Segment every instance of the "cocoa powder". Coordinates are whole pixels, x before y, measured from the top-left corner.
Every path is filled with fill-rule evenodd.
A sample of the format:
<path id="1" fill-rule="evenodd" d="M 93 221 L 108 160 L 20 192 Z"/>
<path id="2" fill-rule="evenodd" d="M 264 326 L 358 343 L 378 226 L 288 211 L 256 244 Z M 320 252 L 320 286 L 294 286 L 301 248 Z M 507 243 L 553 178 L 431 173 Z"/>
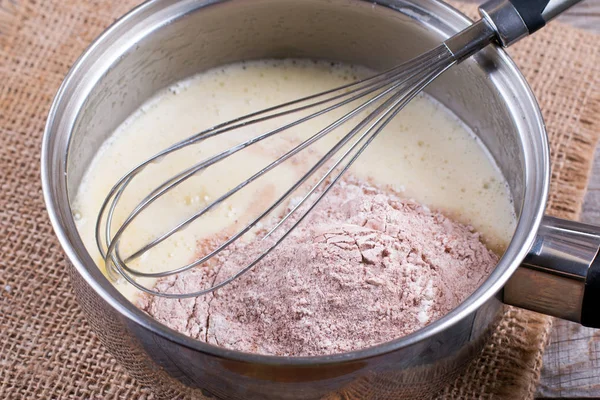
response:
<path id="1" fill-rule="evenodd" d="M 350 178 L 335 186 L 305 221 L 270 254 L 247 273 L 229 285 L 207 296 L 180 300 L 143 296 L 137 304 L 160 322 L 191 337 L 227 348 L 254 353 L 298 356 L 330 354 L 355 350 L 391 340 L 416 331 L 452 310 L 475 290 L 496 265 L 498 257 L 483 244 L 479 234 L 472 229 L 412 201 L 402 199 L 390 190 L 378 188 Z M 204 288 L 233 274 L 264 249 L 264 242 L 236 243 L 213 259 L 209 267 L 200 268 L 158 281 L 155 289 L 169 293 L 181 293 Z M 200 243 L 203 253 L 220 242 L 216 237 Z"/>

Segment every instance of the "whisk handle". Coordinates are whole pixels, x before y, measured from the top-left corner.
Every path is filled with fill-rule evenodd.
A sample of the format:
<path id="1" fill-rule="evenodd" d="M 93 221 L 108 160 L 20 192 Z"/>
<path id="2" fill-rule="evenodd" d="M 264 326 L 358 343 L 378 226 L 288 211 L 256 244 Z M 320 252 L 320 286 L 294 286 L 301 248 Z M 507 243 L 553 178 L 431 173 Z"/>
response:
<path id="1" fill-rule="evenodd" d="M 510 1 L 520 14 L 528 28 L 530 34 L 541 28 L 548 22 L 569 8 L 582 0 L 512 0 Z"/>
<path id="2" fill-rule="evenodd" d="M 483 18 L 494 27 L 498 35 L 501 44 L 506 47 L 526 36 L 533 33 L 543 27 L 548 22 L 582 0 L 491 0 L 480 6 L 480 12 Z"/>

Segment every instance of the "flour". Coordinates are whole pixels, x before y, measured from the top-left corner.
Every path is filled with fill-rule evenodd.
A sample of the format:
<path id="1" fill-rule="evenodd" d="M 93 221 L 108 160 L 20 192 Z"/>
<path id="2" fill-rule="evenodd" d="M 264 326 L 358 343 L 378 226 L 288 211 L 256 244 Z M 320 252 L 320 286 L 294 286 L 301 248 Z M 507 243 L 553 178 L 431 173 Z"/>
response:
<path id="1" fill-rule="evenodd" d="M 239 279 L 210 295 L 193 299 L 175 300 L 158 297 L 141 297 L 138 305 L 159 321 L 191 337 L 227 348 L 254 353 L 297 356 L 330 354 L 355 350 L 391 340 L 413 332 L 446 314 L 472 293 L 488 275 L 499 258 L 486 248 L 477 232 L 415 202 L 401 199 L 390 189 L 377 188 L 351 178 L 334 187 L 307 219 L 267 257 Z M 259 241 L 248 244 L 237 244 L 217 257 L 210 266 L 160 280 L 154 288 L 168 293 L 187 292 L 203 288 L 236 272 L 264 248 Z M 201 243 L 199 254 L 205 254 L 219 242 L 218 237 Z"/>

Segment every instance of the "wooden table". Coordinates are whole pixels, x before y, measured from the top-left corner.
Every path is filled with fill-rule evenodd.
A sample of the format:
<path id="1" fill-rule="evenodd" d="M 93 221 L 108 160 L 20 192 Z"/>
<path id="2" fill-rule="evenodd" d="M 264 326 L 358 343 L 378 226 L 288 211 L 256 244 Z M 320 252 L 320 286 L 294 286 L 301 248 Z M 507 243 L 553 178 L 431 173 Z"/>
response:
<path id="1" fill-rule="evenodd" d="M 542 398 L 600 398 L 600 331 L 582 327 L 577 324 L 557 319 L 554 324 L 550 342 L 545 353 L 541 381 L 537 395 Z M 584 29 L 593 30 L 600 33 L 600 0 L 587 0 L 575 7 L 566 15 L 561 17 L 562 21 Z M 600 152 L 597 148 L 592 174 L 583 208 L 582 221 L 593 224 L 600 225 Z"/>
<path id="2" fill-rule="evenodd" d="M 550 341 L 545 353 L 541 382 L 538 390 L 537 397 L 548 398 L 600 398 L 600 331 L 582 327 L 578 324 L 556 319 L 554 325 Z M 592 30 L 600 33 L 600 0 L 587 0 L 575 7 L 566 15 L 561 17 L 562 21 L 584 29 Z M 600 152 L 597 148 L 592 174 L 583 208 L 582 221 L 593 224 L 600 225 Z"/>
<path id="3" fill-rule="evenodd" d="M 574 323 L 556 319 L 553 328 L 550 341 L 545 353 L 541 381 L 536 397 L 543 398 L 600 398 L 600 331 L 582 327 Z M 600 33 L 600 0 L 586 0 L 571 9 L 567 14 L 560 17 L 562 21 L 581 28 L 591 30 Z M 583 209 L 582 221 L 593 224 L 600 225 L 600 150 L 597 149 L 591 178 Z M 481 4 L 482 0 L 462 0 Z"/>
<path id="4" fill-rule="evenodd" d="M 544 358 L 541 382 L 537 393 L 540 398 L 600 398 L 600 331 L 582 327 L 578 324 L 556 319 L 553 328 L 550 341 L 545 353 Z M 600 150 L 597 148 L 591 177 L 583 208 L 582 221 L 589 223 L 600 225 Z M 596 13 L 597 23 L 595 28 L 600 31 L 600 13 Z M 600 0 L 594 0 L 597 12 L 600 8 Z"/>

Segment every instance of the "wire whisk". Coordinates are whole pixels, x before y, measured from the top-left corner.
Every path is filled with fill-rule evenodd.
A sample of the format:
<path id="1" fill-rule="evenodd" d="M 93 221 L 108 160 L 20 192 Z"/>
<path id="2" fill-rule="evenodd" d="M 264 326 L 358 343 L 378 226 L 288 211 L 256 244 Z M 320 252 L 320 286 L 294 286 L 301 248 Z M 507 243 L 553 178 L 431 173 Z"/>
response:
<path id="1" fill-rule="evenodd" d="M 474 54 L 495 40 L 506 46 L 535 29 L 533 23 L 522 17 L 522 8 L 527 2 L 494 0 L 481 7 L 484 18 L 437 47 L 409 61 L 371 77 L 340 87 L 250 114 L 218 125 L 187 138 L 161 151 L 138 165 L 122 177 L 110 190 L 101 207 L 96 224 L 96 240 L 98 248 L 105 261 L 109 277 L 114 280 L 121 277 L 138 289 L 147 293 L 172 298 L 181 298 L 201 296 L 221 288 L 248 271 L 272 251 L 310 212 L 372 142 L 409 102 L 446 70 Z M 133 268 L 130 264 L 148 251 L 184 229 L 257 180 L 342 126 L 351 127 L 306 173 L 288 187 L 286 191 L 263 211 L 212 250 L 185 265 L 162 272 L 144 272 Z M 191 215 L 126 256 L 122 255 L 120 246 L 124 233 L 137 217 L 153 203 L 190 178 L 218 163 L 227 162 L 228 158 L 269 138 L 347 106 L 350 110 L 301 142 L 261 169 Z M 234 274 L 204 289 L 189 293 L 163 293 L 138 283 L 137 278 L 163 278 L 199 267 L 265 221 L 270 214 L 298 194 L 306 183 L 310 183 L 308 191 L 301 193 L 300 198 L 266 234 L 263 239 L 278 234 L 260 254 Z M 124 193 L 134 179 L 149 165 L 168 157 L 189 146 L 263 122 L 278 119 L 284 121 L 278 126 L 198 162 L 166 180 L 147 194 L 133 209 L 119 226 L 113 228 L 115 212 Z M 577 1 L 559 2 L 563 8 L 539 11 L 540 15 L 547 20 Z M 302 113 L 308 114 L 286 123 L 283 117 Z"/>

